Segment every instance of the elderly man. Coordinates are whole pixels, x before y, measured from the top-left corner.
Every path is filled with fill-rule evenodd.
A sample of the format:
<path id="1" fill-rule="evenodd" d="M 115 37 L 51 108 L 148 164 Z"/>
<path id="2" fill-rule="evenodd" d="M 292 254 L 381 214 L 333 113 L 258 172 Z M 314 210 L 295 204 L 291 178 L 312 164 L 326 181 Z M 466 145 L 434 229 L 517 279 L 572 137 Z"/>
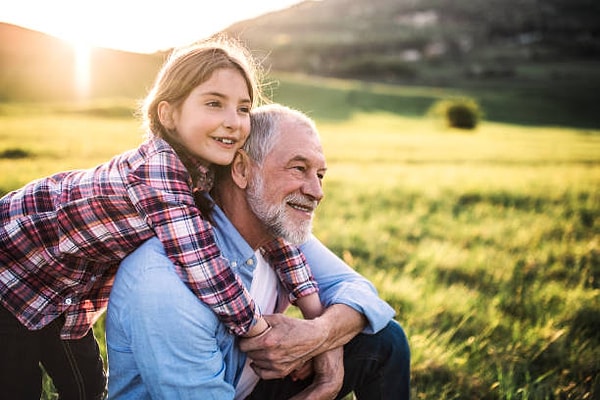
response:
<path id="1" fill-rule="evenodd" d="M 159 241 L 151 239 L 128 257 L 120 266 L 111 294 L 107 317 L 107 342 L 109 362 L 109 397 L 117 399 L 177 399 L 181 398 L 226 399 L 265 399 L 306 398 L 321 399 L 340 398 L 353 391 L 359 399 L 409 399 L 410 359 L 407 339 L 400 326 L 393 320 L 394 310 L 379 298 L 373 286 L 339 259 L 310 234 L 315 207 L 323 197 L 322 186 L 326 165 L 318 134 L 313 122 L 303 114 L 280 105 L 270 105 L 257 108 L 252 114 L 252 131 L 247 142 L 230 167 L 218 174 L 212 195 L 216 205 L 213 211 L 216 238 L 223 255 L 254 297 L 272 328 L 261 336 L 242 340 L 231 336 L 208 307 L 197 299 L 180 280 Z M 322 315 L 312 320 L 296 319 L 280 313 L 288 306 L 288 297 L 262 255 L 260 247 L 275 237 L 281 237 L 293 243 L 302 243 L 301 248 L 319 285 L 319 295 L 325 309 Z"/>

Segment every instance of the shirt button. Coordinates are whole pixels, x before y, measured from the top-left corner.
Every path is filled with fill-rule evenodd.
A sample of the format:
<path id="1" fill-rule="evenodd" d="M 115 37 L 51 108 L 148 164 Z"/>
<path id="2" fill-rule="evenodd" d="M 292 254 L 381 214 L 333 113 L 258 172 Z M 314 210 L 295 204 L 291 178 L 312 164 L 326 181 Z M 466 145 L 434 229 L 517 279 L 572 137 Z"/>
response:
<path id="1" fill-rule="evenodd" d="M 72 299 L 70 298 L 66 298 L 64 301 L 65 304 L 67 305 L 71 305 L 72 303 Z"/>
<path id="2" fill-rule="evenodd" d="M 236 261 L 232 261 L 231 263 L 231 267 L 235 267 L 233 268 L 237 267 L 237 262 Z"/>
<path id="3" fill-rule="evenodd" d="M 250 266 L 254 264 L 254 260 L 251 258 L 252 259 L 248 259 L 246 263 L 248 264 L 246 265 L 250 265 Z"/>
<path id="4" fill-rule="evenodd" d="M 97 276 L 92 276 L 90 279 L 91 282 L 95 282 L 97 278 L 95 277 Z"/>

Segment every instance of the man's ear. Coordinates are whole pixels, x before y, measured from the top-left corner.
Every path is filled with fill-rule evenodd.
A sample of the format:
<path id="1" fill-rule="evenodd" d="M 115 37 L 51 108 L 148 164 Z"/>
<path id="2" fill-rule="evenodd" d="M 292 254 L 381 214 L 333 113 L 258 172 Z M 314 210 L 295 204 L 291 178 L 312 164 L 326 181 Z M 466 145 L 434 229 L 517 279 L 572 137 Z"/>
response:
<path id="1" fill-rule="evenodd" d="M 246 152 L 242 150 L 238 150 L 235 156 L 231 165 L 231 176 L 236 185 L 242 189 L 246 189 L 248 182 L 248 178 L 250 171 L 250 161 L 249 157 Z"/>
<path id="2" fill-rule="evenodd" d="M 170 130 L 174 129 L 173 116 L 173 110 L 170 104 L 166 101 L 161 101 L 157 107 L 158 116 L 161 123 L 164 127 Z"/>

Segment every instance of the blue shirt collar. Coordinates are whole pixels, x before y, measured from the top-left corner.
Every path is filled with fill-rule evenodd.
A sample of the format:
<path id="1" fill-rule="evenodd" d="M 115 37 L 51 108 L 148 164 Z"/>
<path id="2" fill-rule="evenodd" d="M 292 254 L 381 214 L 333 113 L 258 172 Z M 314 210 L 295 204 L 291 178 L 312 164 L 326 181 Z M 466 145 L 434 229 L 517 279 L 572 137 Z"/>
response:
<path id="1" fill-rule="evenodd" d="M 215 205 L 213 209 L 213 217 L 215 222 L 213 229 L 218 244 L 222 254 L 226 258 L 232 263 L 234 262 L 241 266 L 247 262 L 247 260 L 254 257 L 254 251 L 227 217 L 221 208 Z"/>

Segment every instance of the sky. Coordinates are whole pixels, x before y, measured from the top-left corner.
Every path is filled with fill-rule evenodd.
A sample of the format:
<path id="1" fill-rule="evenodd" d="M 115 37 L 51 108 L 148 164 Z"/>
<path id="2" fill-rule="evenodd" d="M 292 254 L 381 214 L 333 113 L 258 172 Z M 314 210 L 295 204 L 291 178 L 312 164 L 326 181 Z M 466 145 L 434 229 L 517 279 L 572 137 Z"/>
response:
<path id="1" fill-rule="evenodd" d="M 288 7 L 302 0 L 218 0 L 209 1 L 195 0 L 0 0 L 0 21 L 39 31 L 68 41 L 76 45 L 105 47 L 134 52 L 148 53 L 188 44 L 217 32 L 236 22 Z"/>

